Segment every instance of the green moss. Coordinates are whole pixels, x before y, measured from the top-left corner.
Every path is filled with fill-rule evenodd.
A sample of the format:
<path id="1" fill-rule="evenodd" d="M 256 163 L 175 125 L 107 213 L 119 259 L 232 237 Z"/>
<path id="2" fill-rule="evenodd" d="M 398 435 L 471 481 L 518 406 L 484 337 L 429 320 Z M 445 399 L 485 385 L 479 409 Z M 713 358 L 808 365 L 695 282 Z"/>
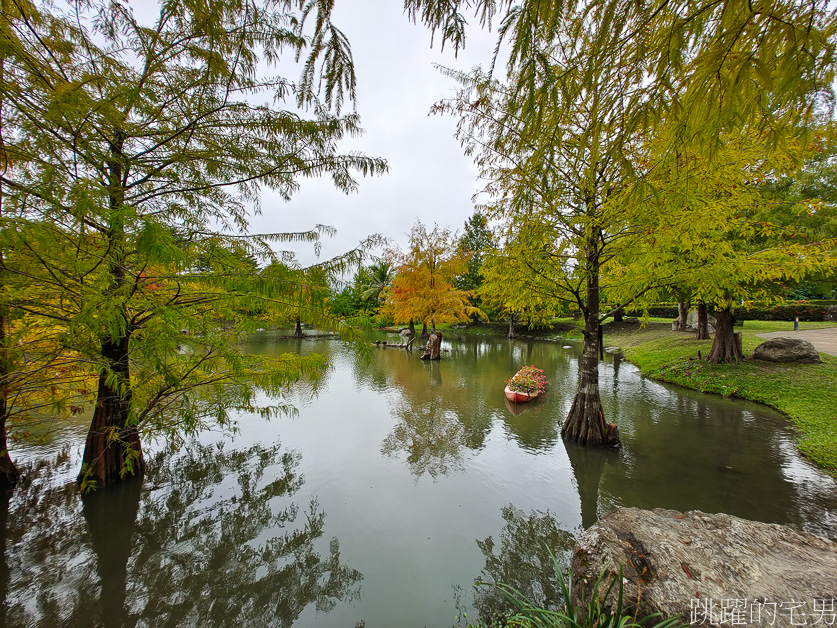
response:
<path id="1" fill-rule="evenodd" d="M 621 346 L 626 358 L 635 363 L 646 376 L 705 392 L 742 398 L 770 405 L 786 415 L 799 432 L 798 449 L 809 459 L 837 477 L 837 357 L 821 354 L 823 364 L 776 364 L 746 360 L 742 364 L 726 365 L 710 365 L 706 360 L 712 340 L 696 341 L 687 333 L 671 332 L 669 320 L 652 319 L 641 330 L 638 325 L 605 325 L 605 344 Z M 764 340 L 755 334 L 788 329 L 788 322 L 747 321 L 742 330 L 745 357 Z M 805 323 L 803 329 L 834 327 L 827 323 Z M 699 350 L 704 360 L 697 360 Z"/>

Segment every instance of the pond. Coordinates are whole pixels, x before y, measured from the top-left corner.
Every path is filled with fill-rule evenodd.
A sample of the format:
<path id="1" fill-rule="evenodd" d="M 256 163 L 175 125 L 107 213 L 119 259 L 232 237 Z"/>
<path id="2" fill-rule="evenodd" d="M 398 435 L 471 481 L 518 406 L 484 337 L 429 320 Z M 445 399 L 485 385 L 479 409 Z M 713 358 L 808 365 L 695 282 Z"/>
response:
<path id="1" fill-rule="evenodd" d="M 14 457 L 26 467 L 27 479 L 9 501 L 0 501 L 0 531 L 5 550 L 0 568 L 0 593 L 5 625 L 127 626 L 455 626 L 495 612 L 501 603 L 489 587 L 473 587 L 475 581 L 504 581 L 547 603 L 558 601 L 548 548 L 564 563 L 576 536 L 603 514 L 619 506 L 724 512 L 754 520 L 782 523 L 834 538 L 837 534 L 837 489 L 835 481 L 796 455 L 792 433 L 781 416 L 763 407 L 659 384 L 642 377 L 634 366 L 611 354 L 599 368 L 605 416 L 619 423 L 623 446 L 617 451 L 588 450 L 563 443 L 559 430 L 573 397 L 580 354 L 579 343 L 446 335 L 442 362 L 428 363 L 401 348 L 372 349 L 370 361 L 360 360 L 350 349 L 334 339 L 287 340 L 265 331 L 251 338 L 247 349 L 256 353 L 317 352 L 328 355 L 332 366 L 317 389 L 301 384 L 287 396 L 299 412 L 269 420 L 246 414 L 239 415 L 240 432 L 233 438 L 208 431 L 172 455 L 161 443 L 149 446 L 149 470 L 143 479 L 81 498 L 73 485 L 86 426 L 71 424 L 43 445 L 15 448 Z M 511 406 L 502 395 L 503 383 L 525 363 L 542 367 L 551 383 L 548 394 L 528 405 Z"/>

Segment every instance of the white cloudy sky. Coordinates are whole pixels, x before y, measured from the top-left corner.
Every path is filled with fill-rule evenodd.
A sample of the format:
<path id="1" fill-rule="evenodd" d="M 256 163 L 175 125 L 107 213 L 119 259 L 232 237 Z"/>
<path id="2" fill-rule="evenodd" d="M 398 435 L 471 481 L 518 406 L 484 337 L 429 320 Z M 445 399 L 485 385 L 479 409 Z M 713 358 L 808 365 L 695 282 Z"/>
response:
<path id="1" fill-rule="evenodd" d="M 455 119 L 427 115 L 433 102 L 453 94 L 454 83 L 435 70 L 434 63 L 465 70 L 490 61 L 497 35 L 481 31 L 475 19 L 465 49 L 456 57 L 448 47 L 441 53 L 438 40 L 431 50 L 429 31 L 420 25 L 412 24 L 404 13 L 401 0 L 339 0 L 332 20 L 350 38 L 359 86 L 357 108 L 367 134 L 341 147 L 388 159 L 390 174 L 360 180 L 359 191 L 348 196 L 334 189 L 328 180 L 305 180 L 299 193 L 287 203 L 265 191 L 262 204 L 263 214 L 251 222 L 253 232 L 305 230 L 319 223 L 336 227 L 337 236 L 323 243 L 323 259 L 352 248 L 363 238 L 373 233 L 382 233 L 404 246 L 407 232 L 418 217 L 426 224 L 461 229 L 473 210 L 472 197 L 477 188 L 476 169 L 453 137 Z M 315 261 L 311 248 L 297 249 L 299 260 L 306 264 Z"/>

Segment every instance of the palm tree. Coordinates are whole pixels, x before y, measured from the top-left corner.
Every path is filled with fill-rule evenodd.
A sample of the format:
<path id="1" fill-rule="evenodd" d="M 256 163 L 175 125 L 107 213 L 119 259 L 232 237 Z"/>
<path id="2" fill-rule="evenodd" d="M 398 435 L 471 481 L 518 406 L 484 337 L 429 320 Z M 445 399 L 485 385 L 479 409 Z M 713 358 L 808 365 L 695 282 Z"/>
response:
<path id="1" fill-rule="evenodd" d="M 369 272 L 370 280 L 368 288 L 361 294 L 361 300 L 365 302 L 373 297 L 376 308 L 379 305 L 384 291 L 391 283 L 394 276 L 394 270 L 392 265 L 383 259 L 369 266 Z"/>

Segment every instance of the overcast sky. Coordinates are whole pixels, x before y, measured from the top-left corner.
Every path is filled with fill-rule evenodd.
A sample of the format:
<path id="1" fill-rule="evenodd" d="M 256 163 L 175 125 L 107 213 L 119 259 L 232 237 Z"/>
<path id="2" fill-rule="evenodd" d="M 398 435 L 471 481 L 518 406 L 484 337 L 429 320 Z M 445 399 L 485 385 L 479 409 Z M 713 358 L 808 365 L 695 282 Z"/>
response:
<path id="1" fill-rule="evenodd" d="M 337 236 L 323 242 L 322 260 L 355 247 L 360 240 L 373 233 L 380 233 L 405 246 L 407 233 L 417 218 L 432 228 L 433 223 L 459 231 L 473 211 L 472 196 L 478 187 L 476 168 L 453 137 L 456 120 L 450 117 L 427 116 L 432 103 L 454 94 L 455 84 L 436 70 L 433 63 L 467 71 L 478 64 L 489 65 L 497 34 L 481 31 L 477 22 L 470 30 L 465 50 L 455 57 L 451 48 L 441 52 L 438 40 L 431 50 L 429 31 L 422 26 L 410 23 L 399 0 L 339 0 L 332 20 L 347 36 L 352 46 L 358 85 L 357 109 L 366 135 L 343 144 L 340 150 L 356 150 L 389 160 L 390 174 L 360 180 L 359 191 L 348 196 L 335 190 L 328 179 L 304 179 L 300 192 L 286 203 L 266 190 L 262 200 L 263 215 L 252 219 L 252 232 L 301 231 L 323 223 L 337 228 Z M 296 249 L 301 263 L 315 262 L 311 246 Z"/>

